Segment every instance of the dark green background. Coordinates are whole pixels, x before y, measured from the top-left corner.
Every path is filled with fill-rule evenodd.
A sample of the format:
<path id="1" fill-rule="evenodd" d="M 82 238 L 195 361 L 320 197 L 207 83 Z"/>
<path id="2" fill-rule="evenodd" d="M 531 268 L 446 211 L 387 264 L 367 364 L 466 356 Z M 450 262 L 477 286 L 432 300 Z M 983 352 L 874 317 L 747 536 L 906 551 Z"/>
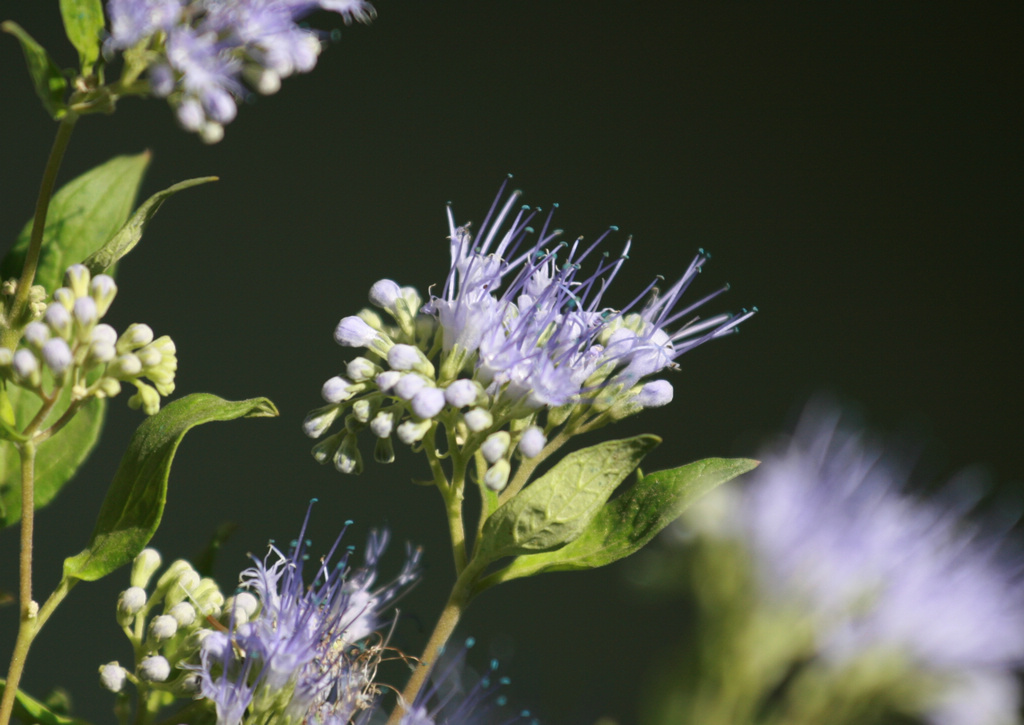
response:
<path id="1" fill-rule="evenodd" d="M 534 205 L 562 204 L 557 219 L 568 234 L 592 237 L 613 223 L 635 237 L 632 257 L 606 301 L 623 305 L 655 275 L 676 276 L 701 245 L 714 254 L 698 284 L 706 291 L 727 280 L 734 288 L 717 307 L 759 306 L 763 311 L 736 335 L 682 357 L 674 404 L 618 427 L 620 435 L 650 430 L 667 439 L 646 468 L 668 467 L 709 455 L 754 455 L 764 437 L 786 428 L 808 395 L 825 389 L 862 408 L 869 425 L 912 441 L 925 482 L 980 464 L 1005 519 L 1020 509 L 1021 367 L 1022 120 L 1021 3 L 797 2 L 642 3 L 523 0 L 386 0 L 373 26 L 344 29 L 311 75 L 288 79 L 279 95 L 244 106 L 221 144 L 208 148 L 180 130 L 162 101 L 125 101 L 114 116 L 83 119 L 61 172 L 64 181 L 115 154 L 154 151 L 144 195 L 186 178 L 216 173 L 223 181 L 171 199 L 120 272 L 121 291 L 109 317 L 119 329 L 138 320 L 174 337 L 180 353 L 179 392 L 208 391 L 232 398 L 268 395 L 280 406 L 282 418 L 211 425 L 191 434 L 177 455 L 164 527 L 153 541 L 168 558 L 192 555 L 225 518 L 241 524 L 217 566 L 225 587 L 268 538 L 289 539 L 314 495 L 313 539 L 326 547 L 345 518 L 357 520 L 349 543 L 360 543 L 368 527 L 382 525 L 426 548 L 424 581 L 405 599 L 394 643 L 416 653 L 442 603 L 452 572 L 437 494 L 405 483 L 422 465 L 406 452 L 392 468 L 372 467 L 359 479 L 314 465 L 298 424 L 350 354 L 332 342 L 333 325 L 365 304 L 369 284 L 384 276 L 421 288 L 443 281 L 447 267 L 445 202 L 452 199 L 458 220 L 479 220 L 508 171 Z M 678 604 L 647 599 L 627 584 L 632 568 L 629 561 L 601 570 L 515 582 L 478 600 L 459 634 L 477 636 L 476 662 L 495 652 L 515 684 L 514 695 L 550 723 L 590 723 L 605 713 L 632 724 L 645 676 L 688 624 Z M 109 722 L 109 699 L 95 685 L 98 664 L 131 655 L 112 617 L 117 593 L 128 581 L 126 571 L 77 589 L 42 635 L 29 661 L 25 686 L 39 696 L 54 681 L 69 686 L 83 716 Z M 0 237 L 11 241 L 28 217 L 54 129 L 34 98 L 14 39 L 0 41 Z M 62 557 L 81 548 L 128 436 L 140 417 L 117 399 L 99 449 L 63 496 L 39 516 L 39 596 L 56 582 Z M 60 33 L 55 3 L 9 3 L 2 7 L 69 66 L 75 57 Z M 16 588 L 16 533 L 0 534 L 0 589 Z M 0 610 L 3 660 L 14 636 L 15 607 Z M 318 27 L 337 27 L 334 16 L 315 17 Z M 382 569 L 398 570 L 395 551 Z"/>

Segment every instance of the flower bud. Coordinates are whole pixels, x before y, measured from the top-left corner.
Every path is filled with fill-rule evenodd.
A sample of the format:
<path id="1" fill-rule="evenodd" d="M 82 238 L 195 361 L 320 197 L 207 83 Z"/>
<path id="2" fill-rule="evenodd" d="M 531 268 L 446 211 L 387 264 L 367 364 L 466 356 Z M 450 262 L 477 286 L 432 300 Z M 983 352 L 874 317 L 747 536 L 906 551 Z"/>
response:
<path id="1" fill-rule="evenodd" d="M 34 354 L 28 350 L 23 348 L 14 352 L 12 359 L 12 368 L 17 378 L 23 381 L 28 382 L 32 385 L 38 384 L 39 373 L 38 370 L 38 362 Z"/>
<path id="2" fill-rule="evenodd" d="M 438 388 L 430 387 L 425 387 L 417 392 L 413 397 L 411 401 L 412 412 L 417 416 L 425 419 L 435 417 L 444 407 L 446 402 L 444 392 Z"/>
<path id="3" fill-rule="evenodd" d="M 149 636 L 152 641 L 159 644 L 168 640 L 176 634 L 178 629 L 178 621 L 172 616 L 164 614 L 155 617 L 151 620 L 149 628 Z"/>
<path id="4" fill-rule="evenodd" d="M 482 444 L 480 449 L 482 454 L 487 462 L 493 464 L 504 456 L 508 450 L 510 443 L 510 434 L 505 431 L 499 431 L 488 436 Z"/>
<path id="5" fill-rule="evenodd" d="M 401 372 L 388 370 L 377 375 L 375 381 L 381 392 L 390 393 L 398 382 L 403 376 Z"/>
<path id="6" fill-rule="evenodd" d="M 87 268 L 81 264 L 74 264 L 67 268 L 65 274 L 65 285 L 72 290 L 76 298 L 84 297 L 88 295 L 88 289 L 90 278 L 90 274 Z"/>
<path id="7" fill-rule="evenodd" d="M 363 472 L 363 461 L 357 445 L 357 436 L 350 434 L 346 434 L 334 456 L 333 461 L 335 468 L 342 473 L 357 475 Z"/>
<path id="8" fill-rule="evenodd" d="M 202 679 L 198 673 L 193 672 L 183 676 L 176 681 L 173 686 L 173 690 L 176 695 L 183 698 L 195 698 L 201 694 Z"/>
<path id="9" fill-rule="evenodd" d="M 475 403 L 481 391 L 479 383 L 470 379 L 463 378 L 452 382 L 445 390 L 445 398 L 449 405 L 456 408 L 462 408 L 471 405 Z"/>
<path id="10" fill-rule="evenodd" d="M 394 386 L 393 394 L 398 397 L 404 400 L 410 400 L 423 388 L 427 385 L 427 381 L 418 374 L 408 373 L 401 377 Z"/>
<path id="11" fill-rule="evenodd" d="M 62 305 L 58 303 L 51 303 L 47 308 L 43 318 L 45 322 L 54 334 L 63 337 L 69 336 L 71 328 L 71 317 L 69 311 Z"/>
<path id="12" fill-rule="evenodd" d="M 132 586 L 120 594 L 117 606 L 118 614 L 123 615 L 129 619 L 139 612 L 146 605 L 147 597 L 145 590 L 140 587 Z"/>
<path id="13" fill-rule="evenodd" d="M 371 432 L 379 438 L 387 438 L 392 434 L 394 423 L 394 414 L 391 412 L 382 411 L 377 413 L 369 424 Z"/>
<path id="14" fill-rule="evenodd" d="M 329 379 L 323 384 L 321 392 L 323 399 L 328 403 L 333 404 L 337 404 L 351 398 L 353 394 L 352 387 L 352 382 L 340 376 L 336 376 Z"/>
<path id="15" fill-rule="evenodd" d="M 493 418 L 491 414 L 482 408 L 473 408 L 465 413 L 463 417 L 469 430 L 476 433 L 487 429 L 493 424 Z"/>
<path id="16" fill-rule="evenodd" d="M 389 279 L 382 279 L 373 284 L 369 293 L 369 301 L 376 306 L 393 313 L 397 311 L 397 302 L 401 294 L 401 289 L 397 283 Z"/>
<path id="17" fill-rule="evenodd" d="M 363 382 L 371 379 L 381 371 L 380 367 L 371 361 L 364 357 L 357 357 L 347 364 L 346 371 L 348 378 L 355 382 Z"/>
<path id="18" fill-rule="evenodd" d="M 376 405 L 371 400 L 363 399 L 352 404 L 352 416 L 360 423 L 365 424 L 369 422 L 376 410 Z"/>
<path id="19" fill-rule="evenodd" d="M 303 423 L 303 430 L 308 437 L 312 438 L 319 438 L 332 425 L 339 414 L 340 410 L 337 406 L 332 405 L 314 410 L 309 413 Z"/>
<path id="20" fill-rule="evenodd" d="M 196 612 L 194 607 L 188 601 L 183 601 L 174 605 L 167 610 L 167 614 L 175 619 L 179 628 L 187 627 L 193 624 L 196 619 Z"/>
<path id="21" fill-rule="evenodd" d="M 339 446 L 342 439 L 347 433 L 344 431 L 329 436 L 315 444 L 311 450 L 311 454 L 316 462 L 322 465 L 331 459 Z"/>
<path id="22" fill-rule="evenodd" d="M 547 442 L 547 440 L 542 429 L 537 426 L 530 426 L 523 431 L 518 446 L 519 451 L 524 458 L 533 458 L 540 454 Z"/>
<path id="23" fill-rule="evenodd" d="M 195 573 L 191 564 L 187 560 L 179 559 L 172 563 L 159 578 L 154 589 L 153 596 L 154 602 L 163 601 L 168 594 L 175 586 L 180 578 L 188 572 Z M 175 601 L 180 601 L 181 596 Z"/>
<path id="24" fill-rule="evenodd" d="M 104 274 L 100 274 L 93 278 L 90 284 L 90 292 L 92 297 L 96 303 L 98 317 L 104 317 L 117 293 L 117 287 L 112 277 Z"/>
<path id="25" fill-rule="evenodd" d="M 407 420 L 398 426 L 396 432 L 399 439 L 403 444 L 411 445 L 423 439 L 433 423 L 429 420 L 417 421 Z"/>
<path id="26" fill-rule="evenodd" d="M 115 379 L 103 376 L 97 384 L 97 397 L 116 397 L 121 391 L 121 383 Z"/>
<path id="27" fill-rule="evenodd" d="M 130 578 L 131 587 L 141 588 L 145 588 L 148 584 L 153 575 L 159 568 L 162 562 L 162 558 L 158 551 L 152 548 L 144 548 L 133 560 Z"/>
<path id="28" fill-rule="evenodd" d="M 41 352 L 43 359 L 55 376 L 60 376 L 71 364 L 73 360 L 71 351 L 67 343 L 64 339 L 58 337 L 49 340 L 44 344 Z"/>
<path id="29" fill-rule="evenodd" d="M 87 335 L 98 320 L 97 307 L 95 301 L 90 297 L 80 297 L 75 300 L 72 312 L 77 328 L 83 336 Z"/>
<path id="30" fill-rule="evenodd" d="M 37 349 L 41 347 L 50 337 L 50 329 L 43 323 L 36 321 L 30 323 L 25 327 L 24 336 L 26 343 Z"/>
<path id="31" fill-rule="evenodd" d="M 101 686 L 111 692 L 115 693 L 119 692 L 123 689 L 126 679 L 126 671 L 122 668 L 116 660 L 107 664 L 100 666 L 99 670 Z"/>
<path id="32" fill-rule="evenodd" d="M 506 459 L 500 459 L 489 468 L 485 474 L 483 480 L 485 485 L 492 491 L 499 492 L 503 490 L 507 484 L 510 472 L 510 462 Z"/>
<path id="33" fill-rule="evenodd" d="M 337 343 L 343 346 L 356 347 L 367 347 L 377 338 L 378 332 L 358 316 L 347 316 L 340 321 L 335 330 L 334 337 Z"/>
<path id="34" fill-rule="evenodd" d="M 72 309 L 76 298 L 73 291 L 66 287 L 61 287 L 54 291 L 53 296 L 54 301 L 62 306 L 70 313 Z"/>
<path id="35" fill-rule="evenodd" d="M 423 353 L 417 348 L 411 345 L 405 344 L 397 344 L 388 351 L 387 360 L 390 367 L 395 370 L 408 371 L 413 369 L 423 358 Z"/>
<path id="36" fill-rule="evenodd" d="M 242 591 L 225 601 L 225 610 L 239 609 L 243 611 L 250 619 L 255 615 L 259 608 L 259 599 L 251 593 L 246 591 Z"/>
<path id="37" fill-rule="evenodd" d="M 672 401 L 673 395 L 673 386 L 666 380 L 654 380 L 643 385 L 640 391 L 637 395 L 637 402 L 645 408 L 658 407 L 666 405 Z"/>
<path id="38" fill-rule="evenodd" d="M 220 591 L 215 581 L 209 578 L 204 578 L 194 592 L 193 598 L 199 614 L 203 616 L 217 616 L 225 602 L 224 596 Z"/>
<path id="39" fill-rule="evenodd" d="M 162 656 L 156 655 L 152 655 L 144 658 L 139 664 L 138 669 L 139 677 L 144 680 L 152 682 L 161 682 L 166 681 L 170 674 L 170 666 L 167 660 Z"/>
<path id="40" fill-rule="evenodd" d="M 164 597 L 165 607 L 169 607 L 173 606 L 179 602 L 184 601 L 191 596 L 195 596 L 195 592 L 202 581 L 199 574 L 190 567 L 187 569 L 183 569 L 180 574 L 167 590 Z"/>
<path id="41" fill-rule="evenodd" d="M 150 386 L 136 381 L 137 392 L 132 396 L 127 401 L 130 408 L 135 409 L 141 408 L 146 415 L 154 415 L 159 411 L 160 405 L 160 397 L 158 392 Z"/>
<path id="42" fill-rule="evenodd" d="M 374 458 L 377 463 L 388 464 L 393 462 L 395 457 L 392 441 L 390 437 L 382 437 L 377 439 L 374 452 Z"/>

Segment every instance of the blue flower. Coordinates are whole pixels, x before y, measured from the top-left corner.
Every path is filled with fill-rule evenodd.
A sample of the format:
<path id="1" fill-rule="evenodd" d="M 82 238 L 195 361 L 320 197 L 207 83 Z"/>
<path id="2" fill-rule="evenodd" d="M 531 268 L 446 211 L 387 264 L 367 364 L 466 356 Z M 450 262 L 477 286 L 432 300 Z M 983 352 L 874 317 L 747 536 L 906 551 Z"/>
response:
<path id="1" fill-rule="evenodd" d="M 383 645 L 371 639 L 382 623 L 381 614 L 385 607 L 417 578 L 420 551 L 409 549 L 404 567 L 393 581 L 376 587 L 378 560 L 388 544 L 388 532 L 371 533 L 361 568 L 348 567 L 349 549 L 334 563 L 341 537 L 318 563 L 313 581 L 306 585 L 303 574 L 309 542 L 304 539 L 309 513 L 287 556 L 272 544 L 267 559 L 258 560 L 240 576 L 241 588 L 259 599 L 259 607 L 250 618 L 241 607 L 232 609 L 229 631 L 209 633 L 202 642 L 200 671 L 202 694 L 216 704 L 219 725 L 237 725 L 245 714 L 276 718 L 280 723 L 345 723 L 374 704 L 377 691 L 372 679 Z"/>
<path id="2" fill-rule="evenodd" d="M 1005 547 L 984 537 L 978 527 L 963 520 L 958 511 L 914 499 L 900 491 L 899 475 L 859 436 L 840 430 L 837 414 L 807 416 L 788 449 L 766 458 L 741 496 L 733 533 L 746 543 L 764 597 L 783 606 L 794 606 L 807 613 L 817 635 L 817 656 L 838 668 L 872 654 L 897 651 L 918 671 L 939 679 L 941 693 L 928 704 L 926 716 L 937 725 L 965 725 L 976 722 L 1015 722 L 1021 695 L 1013 670 L 1024 662 L 1024 585 L 1006 557 Z"/>

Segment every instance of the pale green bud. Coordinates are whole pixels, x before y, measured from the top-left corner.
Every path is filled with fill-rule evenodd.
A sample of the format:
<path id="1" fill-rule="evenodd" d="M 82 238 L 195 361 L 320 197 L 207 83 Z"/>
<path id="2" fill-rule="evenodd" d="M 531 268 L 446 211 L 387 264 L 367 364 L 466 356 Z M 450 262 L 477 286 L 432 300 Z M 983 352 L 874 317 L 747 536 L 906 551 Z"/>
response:
<path id="1" fill-rule="evenodd" d="M 342 439 L 348 432 L 342 431 L 326 438 L 314 445 L 311 451 L 315 461 L 321 465 L 327 463 L 333 456 L 335 452 L 340 445 Z"/>
<path id="2" fill-rule="evenodd" d="M 363 399 L 355 402 L 352 406 L 352 414 L 358 422 L 365 424 L 369 422 L 375 411 L 375 407 L 374 403 L 367 399 Z"/>
<path id="3" fill-rule="evenodd" d="M 386 464 L 393 463 L 395 456 L 392 441 L 390 437 L 383 437 L 377 439 L 375 446 L 374 455 L 375 461 L 379 463 Z"/>
<path id="4" fill-rule="evenodd" d="M 174 618 L 180 628 L 188 627 L 194 623 L 197 617 L 195 609 L 192 604 L 186 601 L 182 601 L 175 604 L 167 610 L 167 614 Z"/>
<path id="5" fill-rule="evenodd" d="M 341 411 L 341 408 L 335 405 L 331 405 L 316 409 L 310 412 L 303 423 L 303 430 L 307 436 L 314 438 L 318 438 L 326 432 L 334 422 Z"/>
<path id="6" fill-rule="evenodd" d="M 121 391 L 121 383 L 115 379 L 107 377 L 103 377 L 97 383 L 97 389 L 96 393 L 97 397 L 116 397 Z"/>
<path id="7" fill-rule="evenodd" d="M 485 474 L 483 480 L 485 485 L 492 491 L 499 492 L 503 490 L 507 484 L 510 473 L 510 465 L 509 461 L 505 459 L 500 459 L 489 468 Z"/>
<path id="8" fill-rule="evenodd" d="M 117 293 L 117 286 L 113 279 L 109 275 L 101 274 L 93 278 L 89 286 L 90 293 L 96 304 L 98 317 L 102 318 L 105 315 Z"/>
<path id="9" fill-rule="evenodd" d="M 482 408 L 474 408 L 464 413 L 464 419 L 469 430 L 475 433 L 483 431 L 489 428 L 493 423 L 493 418 L 489 411 Z"/>
<path id="10" fill-rule="evenodd" d="M 334 456 L 333 461 L 335 468 L 342 473 L 357 475 L 362 473 L 363 469 L 363 461 L 357 445 L 358 441 L 356 436 L 351 434 L 346 434 Z"/>
<path id="11" fill-rule="evenodd" d="M 146 415 L 153 415 L 159 411 L 160 405 L 160 397 L 158 392 L 150 386 L 140 382 L 136 382 L 137 391 L 135 395 L 131 396 L 128 401 L 128 405 L 133 409 L 141 408 Z"/>
<path id="12" fill-rule="evenodd" d="M 53 296 L 54 301 L 64 307 L 69 313 L 73 309 L 74 303 L 76 298 L 74 292 L 65 286 L 54 291 Z"/>
<path id="13" fill-rule="evenodd" d="M 130 352 L 149 344 L 153 341 L 154 337 L 152 329 L 147 325 L 139 323 L 132 323 L 117 340 L 117 348 L 120 353 Z"/>
<path id="14" fill-rule="evenodd" d="M 510 436 L 508 432 L 504 431 L 500 431 L 492 434 L 487 437 L 481 446 L 480 450 L 487 462 L 493 464 L 504 456 L 508 450 L 510 443 Z"/>
<path id="15" fill-rule="evenodd" d="M 371 379 L 381 372 L 382 368 L 365 357 L 357 357 L 347 364 L 346 371 L 348 378 L 354 382 L 363 382 Z"/>
<path id="16" fill-rule="evenodd" d="M 398 437 L 401 442 L 407 445 L 411 445 L 422 440 L 431 426 L 432 422 L 430 419 L 419 421 L 408 420 L 400 424 L 397 428 L 396 432 Z"/>
<path id="17" fill-rule="evenodd" d="M 178 621 L 172 616 L 164 614 L 155 617 L 150 621 L 149 630 L 149 638 L 153 643 L 160 644 L 170 639 L 177 633 L 178 627 Z"/>
<path id="18" fill-rule="evenodd" d="M 159 578 L 153 592 L 153 602 L 159 602 L 164 600 L 184 575 L 199 577 L 190 563 L 182 558 L 173 562 Z M 175 595 L 178 597 L 173 602 L 180 601 L 184 597 Z"/>
<path id="19" fill-rule="evenodd" d="M 203 578 L 193 595 L 193 601 L 200 615 L 204 616 L 218 616 L 225 602 L 225 599 L 216 582 L 210 578 Z"/>
<path id="20" fill-rule="evenodd" d="M 133 561 L 130 579 L 131 587 L 145 588 L 153 575 L 161 565 L 162 559 L 158 551 L 152 548 L 145 548 L 137 555 Z"/>
<path id="21" fill-rule="evenodd" d="M 65 275 L 65 283 L 66 287 L 70 288 L 76 298 L 86 297 L 89 293 L 89 284 L 91 275 L 86 267 L 81 264 L 74 264 L 67 268 Z"/>
<path id="22" fill-rule="evenodd" d="M 142 363 L 136 354 L 129 353 L 121 355 L 111 362 L 107 369 L 107 374 L 122 380 L 131 380 L 138 376 L 142 371 Z"/>

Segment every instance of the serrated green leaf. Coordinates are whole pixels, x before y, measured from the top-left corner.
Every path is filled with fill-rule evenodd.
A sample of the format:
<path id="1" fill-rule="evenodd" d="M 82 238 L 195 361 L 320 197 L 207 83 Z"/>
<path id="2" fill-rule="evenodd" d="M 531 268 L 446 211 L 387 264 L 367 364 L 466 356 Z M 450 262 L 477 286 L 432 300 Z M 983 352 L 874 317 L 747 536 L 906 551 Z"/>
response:
<path id="1" fill-rule="evenodd" d="M 269 417 L 278 415 L 276 407 L 266 397 L 234 402 L 209 394 L 192 394 L 171 403 L 142 423 L 134 434 L 104 501 L 88 547 L 77 555 L 64 561 L 64 577 L 90 581 L 101 578 L 132 560 L 151 539 L 160 522 L 166 500 L 168 478 L 175 453 L 185 434 L 194 426 L 213 421 L 223 421 L 246 417 Z"/>
<path id="2" fill-rule="evenodd" d="M 632 438 L 605 442 L 567 455 L 543 476 L 525 488 L 491 515 L 483 525 L 479 556 L 486 561 L 508 556 L 551 550 L 571 542 L 584 531 L 587 525 L 619 484 L 634 470 L 645 455 L 660 443 L 660 438 L 652 435 L 643 435 Z"/>
<path id="3" fill-rule="evenodd" d="M 81 262 L 108 241 L 125 223 L 131 213 L 141 180 L 151 157 L 149 152 L 131 156 L 118 156 L 70 181 L 55 194 L 51 202 L 44 231 L 43 242 L 35 282 L 51 292 L 62 284 L 65 269 L 72 264 Z M 4 279 L 20 276 L 33 225 L 30 219 L 23 229 L 15 245 L 0 264 L 0 275 Z"/>
<path id="4" fill-rule="evenodd" d="M 105 26 L 105 20 L 100 0 L 60 0 L 60 8 L 67 37 L 74 47 L 78 50 L 82 75 L 88 76 L 92 72 L 92 67 L 99 57 L 100 45 L 100 35 Z"/>
<path id="5" fill-rule="evenodd" d="M 67 88 L 67 81 L 60 69 L 45 50 L 20 26 L 12 21 L 6 21 L 0 24 L 0 29 L 16 37 L 20 44 L 37 94 L 46 110 L 53 119 L 61 119 L 66 113 L 66 106 L 64 98 Z"/>
<path id="6" fill-rule="evenodd" d="M 590 522 L 578 538 L 559 550 L 518 557 L 505 569 L 497 573 L 494 583 L 551 571 L 588 569 L 606 565 L 634 553 L 645 545 L 666 526 L 677 518 L 694 502 L 712 489 L 756 467 L 759 462 L 754 460 L 712 458 L 644 476 L 620 495 L 606 504 Z"/>
<path id="7" fill-rule="evenodd" d="M 13 712 L 14 718 L 27 725 L 90 725 L 86 721 L 59 714 L 52 711 L 44 704 L 36 700 L 19 689 L 15 697 L 15 703 Z M 0 694 L 5 690 L 6 684 L 4 680 L 0 679 Z"/>
<path id="8" fill-rule="evenodd" d="M 179 191 L 216 180 L 219 177 L 202 177 L 181 182 L 155 194 L 141 204 L 128 221 L 100 248 L 87 257 L 83 263 L 93 275 L 104 273 L 121 258 L 133 249 L 140 239 L 146 226 L 160 208 L 164 201 Z"/>

